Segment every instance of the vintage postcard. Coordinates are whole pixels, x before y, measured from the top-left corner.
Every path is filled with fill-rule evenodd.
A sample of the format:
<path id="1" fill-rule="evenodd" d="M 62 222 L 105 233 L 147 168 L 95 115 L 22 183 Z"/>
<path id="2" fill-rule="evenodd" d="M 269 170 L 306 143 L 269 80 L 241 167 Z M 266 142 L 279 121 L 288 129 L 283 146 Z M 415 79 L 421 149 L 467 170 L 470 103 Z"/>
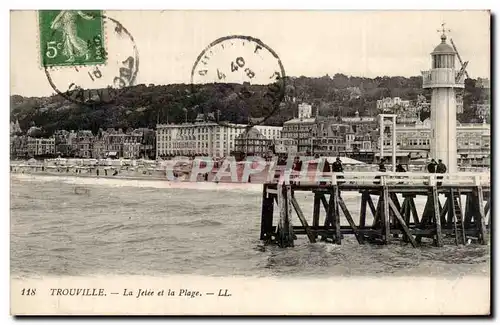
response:
<path id="1" fill-rule="evenodd" d="M 490 315 L 491 217 L 490 11 L 269 11 L 97 10 L 19 10 L 10 12 L 10 309 L 12 315 Z"/>

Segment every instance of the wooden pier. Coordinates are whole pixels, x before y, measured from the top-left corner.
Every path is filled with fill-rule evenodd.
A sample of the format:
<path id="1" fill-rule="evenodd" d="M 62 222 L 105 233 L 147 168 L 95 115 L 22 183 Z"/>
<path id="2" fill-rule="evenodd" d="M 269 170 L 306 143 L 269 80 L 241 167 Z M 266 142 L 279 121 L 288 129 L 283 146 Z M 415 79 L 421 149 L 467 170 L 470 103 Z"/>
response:
<path id="1" fill-rule="evenodd" d="M 306 235 L 310 243 L 320 240 L 341 244 L 344 235 L 354 235 L 358 243 L 376 243 L 385 244 L 397 240 L 410 244 L 414 247 L 419 246 L 424 238 L 433 241 L 434 245 L 441 247 L 446 242 L 453 242 L 457 245 L 473 241 L 486 245 L 488 241 L 487 231 L 491 223 L 490 179 L 487 173 L 428 174 L 406 173 L 327 173 L 320 182 L 314 182 L 306 178 L 281 177 L 279 181 L 263 184 L 263 190 L 260 239 L 268 243 L 275 243 L 282 247 L 294 247 L 294 240 L 300 235 Z M 308 213 L 301 208 L 295 196 L 300 190 L 314 193 L 312 218 L 308 218 Z M 359 218 L 350 212 L 343 198 L 343 192 L 359 192 L 360 211 Z M 417 212 L 415 201 L 416 196 L 425 196 L 426 204 L 421 215 Z M 273 218 L 275 207 L 279 210 L 279 217 L 275 226 Z M 367 224 L 367 213 L 371 213 L 373 220 L 372 224 Z M 348 225 L 341 225 L 341 218 L 345 218 Z M 445 203 L 441 204 L 439 197 L 446 197 Z M 465 199 L 465 209 L 461 201 Z"/>

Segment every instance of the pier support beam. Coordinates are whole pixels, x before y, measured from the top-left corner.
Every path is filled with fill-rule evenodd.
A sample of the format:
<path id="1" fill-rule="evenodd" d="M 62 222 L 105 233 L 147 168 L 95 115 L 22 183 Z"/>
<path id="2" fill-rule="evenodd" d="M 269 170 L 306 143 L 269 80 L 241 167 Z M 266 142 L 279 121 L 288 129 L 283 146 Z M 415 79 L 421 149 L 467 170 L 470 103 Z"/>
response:
<path id="1" fill-rule="evenodd" d="M 294 208 L 301 223 L 304 228 L 311 244 L 316 242 L 316 240 L 315 236 L 311 230 L 303 213 L 299 205 L 294 196 L 292 190 L 291 197 L 291 201 L 293 208 Z"/>
<path id="2" fill-rule="evenodd" d="M 479 219 L 477 223 L 479 230 L 479 240 L 480 244 L 484 245 L 488 245 L 488 240 L 486 231 L 486 227 L 484 210 L 483 193 L 482 188 L 481 186 L 477 186 L 476 190 L 477 206 L 478 210 L 477 213 L 478 219 Z"/>
<path id="3" fill-rule="evenodd" d="M 331 195 L 333 198 L 332 205 L 333 203 L 333 213 L 332 215 L 333 219 L 333 223 L 335 230 L 335 243 L 339 245 L 341 244 L 341 237 L 342 239 L 340 224 L 339 203 L 339 191 L 338 186 L 333 186 L 332 190 Z"/>
<path id="4" fill-rule="evenodd" d="M 383 241 L 386 245 L 387 244 L 390 234 L 390 223 L 389 202 L 389 196 L 387 186 L 384 185 L 382 190 L 383 192 L 383 200 L 382 223 L 383 227 L 382 234 Z"/>
<path id="5" fill-rule="evenodd" d="M 359 224 L 359 228 L 361 229 L 365 228 L 366 222 L 366 216 L 367 200 L 366 196 L 368 195 L 369 197 L 369 194 L 365 192 L 361 192 L 361 204 L 360 211 Z"/>
<path id="6" fill-rule="evenodd" d="M 314 191 L 314 196 L 313 215 L 313 227 L 312 225 L 313 230 L 317 230 L 319 226 L 320 212 L 320 208 L 321 200 L 320 196 L 322 196 L 322 194 L 315 192 Z M 318 237 L 318 236 L 315 232 L 315 239 L 319 238 Z"/>
<path id="7" fill-rule="evenodd" d="M 278 200 L 280 212 L 280 220 L 278 225 L 277 238 L 278 245 L 283 248 L 288 247 L 294 247 L 294 237 L 293 226 L 291 220 L 292 211 L 291 196 L 291 185 L 281 185 L 281 183 L 278 187 Z"/>
<path id="8" fill-rule="evenodd" d="M 395 216 L 395 217 L 399 222 L 405 234 L 405 237 L 409 239 L 413 247 L 417 247 L 417 244 L 408 227 L 403 218 L 400 214 L 397 207 L 394 202 L 390 198 L 389 200 L 389 204 Z"/>
<path id="9" fill-rule="evenodd" d="M 260 240 L 268 241 L 271 240 L 273 229 L 273 223 L 274 201 L 274 194 L 268 193 L 268 185 L 264 185 L 263 190 L 262 208 L 261 215 L 261 225 Z"/>
<path id="10" fill-rule="evenodd" d="M 435 239 L 437 248 L 438 247 L 442 247 L 443 245 L 442 235 L 441 220 L 440 211 L 439 209 L 440 205 L 437 188 L 436 186 L 433 186 L 432 191 L 433 202 L 434 208 L 434 219 L 436 230 Z"/>
<path id="11" fill-rule="evenodd" d="M 338 200 L 339 204 L 343 212 L 343 213 L 347 220 L 354 233 L 357 240 L 359 244 L 363 243 L 363 239 L 360 235 L 357 226 L 356 226 L 352 217 L 345 203 L 341 197 L 339 195 Z M 339 221 L 338 229 L 340 229 L 340 223 Z"/>

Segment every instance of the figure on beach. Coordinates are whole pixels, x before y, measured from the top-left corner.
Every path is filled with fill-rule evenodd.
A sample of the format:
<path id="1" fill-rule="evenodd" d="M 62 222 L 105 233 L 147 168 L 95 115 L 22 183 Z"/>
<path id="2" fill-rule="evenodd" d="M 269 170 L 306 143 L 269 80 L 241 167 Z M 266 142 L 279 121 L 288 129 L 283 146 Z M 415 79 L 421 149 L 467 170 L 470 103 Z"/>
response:
<path id="1" fill-rule="evenodd" d="M 61 10 L 61 11 L 52 22 L 51 29 L 61 31 L 63 47 L 62 54 L 68 58 L 65 62 L 74 62 L 76 57 L 85 57 L 85 60 L 89 60 L 90 54 L 86 41 L 78 36 L 77 19 L 80 17 L 86 20 L 91 20 L 95 18 L 80 11 L 72 10 Z"/>

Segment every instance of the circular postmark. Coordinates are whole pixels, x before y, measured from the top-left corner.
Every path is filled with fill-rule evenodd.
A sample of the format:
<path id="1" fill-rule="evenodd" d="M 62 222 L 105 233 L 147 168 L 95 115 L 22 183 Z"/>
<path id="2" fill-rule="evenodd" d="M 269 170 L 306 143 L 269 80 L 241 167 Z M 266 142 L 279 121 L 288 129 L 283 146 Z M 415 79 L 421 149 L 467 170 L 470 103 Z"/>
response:
<path id="1" fill-rule="evenodd" d="M 40 12 L 40 33 L 42 66 L 49 83 L 55 92 L 71 102 L 92 106 L 113 103 L 116 97 L 120 95 L 126 87 L 134 85 L 139 66 L 139 55 L 134 39 L 127 29 L 115 19 L 104 15 L 99 11 L 60 10 Z"/>
<path id="2" fill-rule="evenodd" d="M 203 97 L 196 100 L 198 112 L 208 117 L 220 124 L 229 124 L 227 120 L 236 121 L 248 125 L 240 127 L 249 127 L 266 122 L 280 109 L 280 105 L 285 95 L 285 86 L 286 74 L 282 63 L 275 51 L 259 39 L 249 36 L 236 35 L 219 38 L 207 46 L 196 59 L 191 72 L 191 86 L 192 96 Z M 214 87 L 213 91 L 218 98 L 202 98 L 207 94 L 210 87 Z M 229 123 L 234 127 L 239 127 L 233 123 Z"/>

